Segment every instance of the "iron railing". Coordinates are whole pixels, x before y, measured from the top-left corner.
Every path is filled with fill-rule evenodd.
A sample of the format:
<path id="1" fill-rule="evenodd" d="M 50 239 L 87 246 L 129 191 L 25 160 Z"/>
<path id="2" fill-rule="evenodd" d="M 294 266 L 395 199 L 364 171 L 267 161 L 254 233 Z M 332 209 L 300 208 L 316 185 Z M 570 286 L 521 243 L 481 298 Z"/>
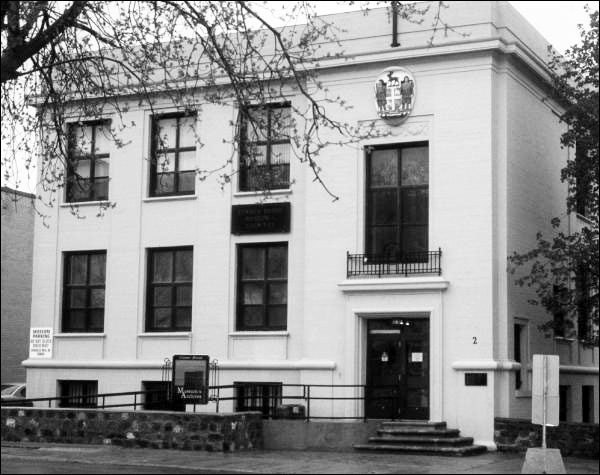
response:
<path id="1" fill-rule="evenodd" d="M 347 277 L 366 276 L 375 276 L 380 277 L 386 275 L 399 275 L 403 276 L 414 275 L 441 275 L 442 271 L 441 266 L 441 261 L 442 251 L 440 247 L 437 251 L 413 252 L 404 253 L 400 255 L 386 256 L 367 254 L 351 254 L 347 251 Z"/>
<path id="2" fill-rule="evenodd" d="M 387 386 L 349 385 L 337 384 L 281 384 L 282 392 L 277 397 L 279 405 L 268 404 L 265 413 L 261 409 L 266 406 L 255 407 L 251 400 L 255 396 L 249 396 L 247 401 L 240 400 L 240 396 L 237 392 L 239 385 L 209 386 L 209 402 L 214 404 L 214 412 L 219 413 L 223 403 L 228 401 L 232 402 L 231 409 L 238 410 L 238 404 L 245 410 L 256 410 L 263 413 L 264 418 L 277 418 L 277 407 L 283 404 L 299 404 L 304 406 L 303 416 L 298 418 L 309 422 L 313 420 L 367 420 L 367 415 L 364 407 L 358 410 L 358 404 L 348 411 L 348 407 L 342 407 L 336 406 L 336 402 L 346 401 L 386 401 L 398 402 L 398 396 L 391 391 L 389 396 L 372 395 L 373 390 L 389 389 L 398 388 Z M 92 394 L 86 395 L 86 398 L 97 400 L 96 409 L 132 408 L 137 411 L 139 406 L 145 406 L 148 394 L 163 395 L 169 400 L 169 396 L 163 391 L 131 391 L 127 392 Z M 81 399 L 81 395 L 43 398 L 33 398 L 16 401 L 6 404 L 2 401 L 2 406 L 39 407 L 57 408 L 64 407 L 75 408 L 69 401 Z M 121 398 L 118 403 L 111 402 L 109 398 Z M 362 413 L 359 415 L 346 415 L 346 412 Z M 197 406 L 192 404 L 192 411 L 196 412 Z M 394 414 L 390 414 L 390 418 L 394 418 Z M 122 400 L 129 397 L 129 401 Z M 91 409 L 88 405 L 85 409 Z"/>

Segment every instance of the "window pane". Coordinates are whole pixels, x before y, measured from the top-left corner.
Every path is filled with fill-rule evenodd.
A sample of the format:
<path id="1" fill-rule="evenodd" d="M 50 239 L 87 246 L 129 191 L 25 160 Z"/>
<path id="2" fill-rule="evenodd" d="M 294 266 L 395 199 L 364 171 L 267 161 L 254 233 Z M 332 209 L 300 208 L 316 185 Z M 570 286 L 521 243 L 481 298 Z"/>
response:
<path id="1" fill-rule="evenodd" d="M 424 252 L 428 251 L 428 230 L 427 226 L 404 226 L 402 231 L 403 245 L 403 249 L 405 253 L 416 252 Z"/>
<path id="2" fill-rule="evenodd" d="M 86 310 L 71 310 L 68 314 L 68 321 L 66 326 L 66 330 L 67 329 L 72 331 L 85 330 L 86 326 Z"/>
<path id="3" fill-rule="evenodd" d="M 87 289 L 70 289 L 70 297 L 69 302 L 71 308 L 86 308 L 87 304 Z"/>
<path id="4" fill-rule="evenodd" d="M 95 162 L 95 177 L 108 177 L 109 175 L 109 161 L 106 157 L 101 159 L 96 159 Z"/>
<path id="5" fill-rule="evenodd" d="M 251 108 L 247 111 L 249 116 L 246 120 L 247 140 L 252 141 L 267 141 L 268 115 L 268 109 L 264 108 Z"/>
<path id="6" fill-rule="evenodd" d="M 158 173 L 156 179 L 155 194 L 159 194 L 172 193 L 174 192 L 174 173 Z"/>
<path id="7" fill-rule="evenodd" d="M 172 282 L 172 265 L 173 253 L 169 251 L 165 252 L 161 252 L 153 251 L 153 282 Z"/>
<path id="8" fill-rule="evenodd" d="M 262 145 L 248 144 L 244 150 L 245 154 L 245 165 L 252 168 L 254 167 L 258 167 L 267 163 L 267 145 Z M 255 171 L 255 173 L 260 173 L 260 171 Z M 260 170 L 260 168 L 257 169 Z"/>
<path id="9" fill-rule="evenodd" d="M 88 256 L 82 254 L 80 255 L 74 255 L 70 256 L 70 283 L 75 284 L 87 284 L 87 260 Z"/>
<path id="10" fill-rule="evenodd" d="M 428 224 L 428 189 L 421 189 L 409 188 L 402 190 L 402 211 L 403 223 L 418 224 Z"/>
<path id="11" fill-rule="evenodd" d="M 157 154 L 156 164 L 157 166 L 157 173 L 163 173 L 175 171 L 175 166 L 176 156 L 174 152 L 168 153 L 161 153 Z"/>
<path id="12" fill-rule="evenodd" d="M 291 107 L 284 107 L 280 108 L 275 108 L 271 109 L 271 139 L 276 140 L 289 139 L 291 124 Z"/>
<path id="13" fill-rule="evenodd" d="M 188 117 L 180 117 L 180 140 L 179 147 L 187 147 L 196 146 L 197 140 L 195 131 L 196 121 L 196 116 L 192 116 Z"/>
<path id="14" fill-rule="evenodd" d="M 193 252 L 190 250 L 181 250 L 175 252 L 175 281 L 192 281 L 193 271 Z"/>
<path id="15" fill-rule="evenodd" d="M 164 307 L 171 306 L 172 302 L 171 301 L 171 287 L 162 286 L 158 287 L 153 287 L 153 305 L 157 307 Z"/>
<path id="16" fill-rule="evenodd" d="M 89 200 L 90 196 L 90 183 L 89 179 L 72 176 L 71 179 L 71 185 L 69 189 L 69 199 L 75 201 L 82 201 Z"/>
<path id="17" fill-rule="evenodd" d="M 162 119 L 158 120 L 157 127 L 157 132 L 158 136 L 157 143 L 157 149 L 166 148 L 176 148 L 176 142 L 177 118 L 170 118 L 166 119 Z"/>
<path id="18" fill-rule="evenodd" d="M 195 171 L 191 171 L 189 172 L 179 172 L 178 175 L 179 179 L 178 190 L 181 193 L 190 192 L 188 193 L 193 194 L 195 190 Z"/>
<path id="19" fill-rule="evenodd" d="M 196 169 L 196 151 L 183 151 L 179 153 L 179 158 L 178 167 L 179 171 L 187 171 Z"/>
<path id="20" fill-rule="evenodd" d="M 94 180 L 93 187 L 94 199 L 99 200 L 104 200 L 108 199 L 108 178 L 97 178 Z"/>
<path id="21" fill-rule="evenodd" d="M 264 307 L 260 306 L 261 307 L 243 307 L 243 314 L 242 323 L 243 327 L 259 327 L 263 326 L 264 312 Z"/>
<path id="22" fill-rule="evenodd" d="M 265 250 L 264 248 L 244 247 L 242 250 L 242 279 L 246 280 L 253 279 L 264 279 Z"/>
<path id="23" fill-rule="evenodd" d="M 428 147 L 416 147 L 412 148 L 406 148 L 402 150 L 402 185 L 419 185 L 428 184 Z"/>
<path id="24" fill-rule="evenodd" d="M 105 284 L 105 270 L 106 254 L 102 253 L 103 254 L 94 254 L 90 255 L 90 284 Z"/>
<path id="25" fill-rule="evenodd" d="M 175 328 L 178 330 L 191 330 L 191 308 L 177 308 L 175 311 Z"/>
<path id="26" fill-rule="evenodd" d="M 91 154 L 92 130 L 92 126 L 86 125 L 82 126 L 78 125 L 73 125 L 71 131 L 72 149 L 74 154 L 76 155 Z"/>
<path id="27" fill-rule="evenodd" d="M 75 159 L 74 162 L 74 170 L 76 179 L 81 178 L 89 178 L 90 174 L 91 160 L 87 159 Z"/>
<path id="28" fill-rule="evenodd" d="M 95 154 L 106 154 L 110 152 L 110 146 L 112 141 L 112 137 L 110 131 L 110 126 L 107 122 L 107 124 L 96 125 L 95 146 Z"/>
<path id="29" fill-rule="evenodd" d="M 157 308 L 159 309 L 154 309 L 153 314 L 153 328 L 162 329 L 167 329 L 171 327 L 171 316 L 172 308 Z"/>
<path id="30" fill-rule="evenodd" d="M 290 160 L 290 154 L 291 144 L 274 144 L 271 148 L 271 159 L 270 163 L 273 164 L 283 163 L 288 164 Z"/>
<path id="31" fill-rule="evenodd" d="M 395 226 L 389 227 L 381 227 L 372 227 L 372 247 L 371 251 L 374 255 L 391 257 L 399 255 L 400 249 L 398 235 L 398 231 Z"/>
<path id="32" fill-rule="evenodd" d="M 253 304 L 258 305 L 263 304 L 263 299 L 264 287 L 262 283 L 258 283 L 256 284 L 253 283 L 249 284 L 243 284 L 243 304 Z"/>
<path id="33" fill-rule="evenodd" d="M 91 309 L 89 315 L 89 326 L 88 330 L 103 331 L 104 309 Z"/>
<path id="34" fill-rule="evenodd" d="M 287 283 L 275 283 L 273 284 L 269 284 L 269 295 L 268 304 L 287 304 Z"/>
<path id="35" fill-rule="evenodd" d="M 370 167 L 371 177 L 371 186 L 397 186 L 398 182 L 398 168 L 397 151 L 394 149 L 388 149 L 386 150 L 376 150 L 371 153 Z"/>
<path id="36" fill-rule="evenodd" d="M 390 189 L 388 190 L 379 190 L 371 192 L 371 224 L 396 224 L 398 221 L 398 214 L 397 189 Z"/>
<path id="37" fill-rule="evenodd" d="M 90 307 L 97 308 L 104 308 L 105 298 L 105 289 L 91 289 L 90 303 Z"/>
<path id="38" fill-rule="evenodd" d="M 268 306 L 268 324 L 270 328 L 274 328 L 276 329 L 280 328 L 282 329 L 286 328 L 287 312 L 287 308 L 284 306 Z"/>
<path id="39" fill-rule="evenodd" d="M 277 246 L 275 247 L 270 247 L 268 250 L 268 278 L 287 278 L 287 247 L 283 246 Z"/>
<path id="40" fill-rule="evenodd" d="M 181 306 L 192 306 L 192 286 L 178 286 L 176 289 L 176 305 Z"/>

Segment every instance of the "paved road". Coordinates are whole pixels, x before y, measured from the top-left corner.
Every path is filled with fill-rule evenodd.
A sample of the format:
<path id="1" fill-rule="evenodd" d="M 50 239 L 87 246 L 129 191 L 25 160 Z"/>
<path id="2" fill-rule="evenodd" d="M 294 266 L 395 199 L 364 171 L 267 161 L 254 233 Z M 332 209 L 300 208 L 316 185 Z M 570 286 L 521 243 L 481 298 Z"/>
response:
<path id="1" fill-rule="evenodd" d="M 359 453 L 351 452 L 283 451 L 260 451 L 229 453 L 215 453 L 175 450 L 127 449 L 111 446 L 78 446 L 55 444 L 2 444 L 2 473 L 219 473 L 442 473 L 520 473 L 524 458 L 523 454 L 490 453 L 472 457 L 445 457 L 439 456 Z M 592 460 L 566 458 L 565 463 L 568 473 L 598 474 L 598 460 Z"/>

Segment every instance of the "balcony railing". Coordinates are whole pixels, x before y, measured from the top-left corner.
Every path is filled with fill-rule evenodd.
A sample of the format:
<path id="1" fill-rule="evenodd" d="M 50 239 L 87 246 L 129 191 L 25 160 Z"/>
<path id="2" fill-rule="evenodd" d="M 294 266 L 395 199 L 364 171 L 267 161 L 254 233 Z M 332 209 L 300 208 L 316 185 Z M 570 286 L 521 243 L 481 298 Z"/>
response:
<path id="1" fill-rule="evenodd" d="M 380 277 L 386 275 L 400 275 L 404 276 L 413 275 L 441 275 L 441 257 L 442 253 L 441 248 L 436 251 L 414 252 L 405 253 L 401 255 L 387 256 L 364 254 L 353 254 L 347 253 L 347 277 L 366 276 L 373 276 Z"/>

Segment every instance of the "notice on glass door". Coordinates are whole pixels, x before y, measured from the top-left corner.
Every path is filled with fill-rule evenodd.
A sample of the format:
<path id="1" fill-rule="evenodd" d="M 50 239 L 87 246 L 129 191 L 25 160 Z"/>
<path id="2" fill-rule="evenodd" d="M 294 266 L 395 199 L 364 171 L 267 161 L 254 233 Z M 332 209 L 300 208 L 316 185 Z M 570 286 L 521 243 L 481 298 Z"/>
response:
<path id="1" fill-rule="evenodd" d="M 411 362 L 423 362 L 423 353 L 421 352 L 415 352 L 411 353 Z"/>

